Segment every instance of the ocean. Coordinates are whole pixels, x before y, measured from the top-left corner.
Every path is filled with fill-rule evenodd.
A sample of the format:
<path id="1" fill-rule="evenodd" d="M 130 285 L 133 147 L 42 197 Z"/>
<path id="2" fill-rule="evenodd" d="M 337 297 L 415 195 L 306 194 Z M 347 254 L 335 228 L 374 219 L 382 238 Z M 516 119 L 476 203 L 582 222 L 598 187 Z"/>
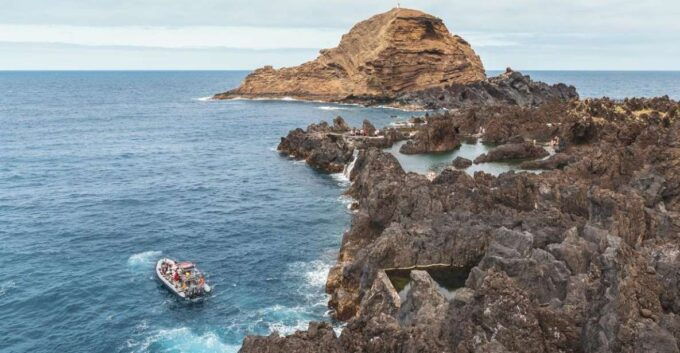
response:
<path id="1" fill-rule="evenodd" d="M 0 352 L 236 352 L 245 334 L 291 333 L 313 320 L 329 320 L 323 286 L 351 217 L 343 193 L 349 181 L 341 174 L 323 174 L 277 153 L 274 147 L 289 130 L 341 114 L 350 124 L 359 125 L 365 117 L 379 127 L 408 118 L 415 113 L 392 109 L 291 101 L 209 101 L 206 97 L 238 85 L 248 72 L 237 71 L 143 72 L 35 72 L 0 72 Z M 670 96 L 680 100 L 680 72 L 573 72 L 528 72 L 534 79 L 575 84 L 583 97 Z M 196 261 L 215 288 L 215 294 L 202 303 L 188 304 L 177 300 L 153 280 L 153 265 L 162 256 Z"/>

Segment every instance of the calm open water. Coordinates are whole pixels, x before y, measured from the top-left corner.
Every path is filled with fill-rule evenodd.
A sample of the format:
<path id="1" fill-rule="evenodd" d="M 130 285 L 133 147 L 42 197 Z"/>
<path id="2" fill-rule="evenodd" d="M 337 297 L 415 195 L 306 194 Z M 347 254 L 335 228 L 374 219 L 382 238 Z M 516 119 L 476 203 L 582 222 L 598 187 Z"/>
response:
<path id="1" fill-rule="evenodd" d="M 289 333 L 306 327 L 307 321 L 327 319 L 324 290 L 325 278 L 350 218 L 341 194 L 347 182 L 341 176 L 318 173 L 273 151 L 288 130 L 340 114 L 356 126 L 366 117 L 379 127 L 412 115 L 398 110 L 283 101 L 208 101 L 197 99 L 238 85 L 246 72 L 0 72 L 0 352 L 236 352 L 245 334 Z M 563 81 L 578 86 L 582 96 L 670 95 L 680 99 L 680 73 L 529 72 L 535 78 L 552 82 Z M 195 260 L 207 274 L 217 293 L 204 303 L 189 305 L 177 301 L 153 280 L 153 263 L 161 256 Z"/>

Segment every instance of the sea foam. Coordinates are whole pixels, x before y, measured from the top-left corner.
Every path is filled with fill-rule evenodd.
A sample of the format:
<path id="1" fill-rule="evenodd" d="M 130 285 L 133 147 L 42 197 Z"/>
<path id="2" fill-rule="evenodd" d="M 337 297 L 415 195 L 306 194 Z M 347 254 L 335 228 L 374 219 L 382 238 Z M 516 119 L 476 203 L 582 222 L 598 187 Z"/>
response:
<path id="1" fill-rule="evenodd" d="M 345 110 L 349 109 L 347 107 L 329 106 L 321 106 L 317 109 L 324 110 L 332 111 L 335 110 Z"/>
<path id="2" fill-rule="evenodd" d="M 213 332 L 207 332 L 203 334 L 198 334 L 185 327 L 170 329 L 161 329 L 140 343 L 135 351 L 140 352 L 198 352 L 206 352 L 235 353 L 240 349 L 240 345 L 232 345 L 222 342 L 218 335 Z M 130 346 L 136 346 L 132 342 Z"/>
<path id="3" fill-rule="evenodd" d="M 1 284 L 0 285 L 0 297 L 4 296 L 6 294 L 14 288 L 16 287 L 16 283 L 13 281 L 8 281 Z"/>
<path id="4" fill-rule="evenodd" d="M 133 266 L 142 266 L 152 264 L 162 253 L 162 251 L 156 251 L 150 250 L 152 251 L 147 251 L 138 253 L 131 255 L 128 259 L 128 265 Z"/>

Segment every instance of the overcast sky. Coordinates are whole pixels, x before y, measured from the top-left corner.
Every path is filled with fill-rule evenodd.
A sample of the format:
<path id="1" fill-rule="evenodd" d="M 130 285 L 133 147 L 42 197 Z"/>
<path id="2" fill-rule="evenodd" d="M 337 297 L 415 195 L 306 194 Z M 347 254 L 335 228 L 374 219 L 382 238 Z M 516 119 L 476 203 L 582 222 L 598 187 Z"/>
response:
<path id="1" fill-rule="evenodd" d="M 396 6 L 396 0 L 190 0 L 0 0 L 0 69 L 252 69 L 269 63 L 278 67 L 298 64 L 316 57 L 319 49 L 336 46 L 341 35 L 357 22 Z M 481 57 L 487 69 L 500 69 L 510 66 L 517 69 L 630 70 L 680 70 L 680 0 L 492 0 L 485 1 L 403 0 L 402 7 L 416 8 L 442 18 L 450 30 L 468 40 Z"/>

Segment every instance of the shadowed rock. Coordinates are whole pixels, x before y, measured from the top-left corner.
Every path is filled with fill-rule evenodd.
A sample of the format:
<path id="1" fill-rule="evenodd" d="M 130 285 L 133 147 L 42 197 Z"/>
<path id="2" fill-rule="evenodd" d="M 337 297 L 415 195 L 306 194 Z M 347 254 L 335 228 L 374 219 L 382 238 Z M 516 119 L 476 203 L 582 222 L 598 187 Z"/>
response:
<path id="1" fill-rule="evenodd" d="M 452 163 L 453 166 L 458 169 L 465 169 L 469 167 L 473 164 L 472 161 L 466 158 L 462 157 L 459 156 L 454 159 Z"/>
<path id="2" fill-rule="evenodd" d="M 337 117 L 332 128 L 325 121 L 318 124 L 312 124 L 305 130 L 299 129 L 291 130 L 286 137 L 282 138 L 277 150 L 282 153 L 293 157 L 297 159 L 305 160 L 310 166 L 328 172 L 335 173 L 342 172 L 347 164 L 352 161 L 354 148 L 338 133 L 347 130 L 347 126 L 342 118 Z"/>
<path id="3" fill-rule="evenodd" d="M 548 151 L 541 147 L 529 142 L 523 142 L 519 143 L 509 143 L 494 148 L 485 154 L 475 158 L 474 163 L 477 164 L 481 163 L 494 162 L 528 159 L 533 159 L 545 157 L 549 155 Z"/>

